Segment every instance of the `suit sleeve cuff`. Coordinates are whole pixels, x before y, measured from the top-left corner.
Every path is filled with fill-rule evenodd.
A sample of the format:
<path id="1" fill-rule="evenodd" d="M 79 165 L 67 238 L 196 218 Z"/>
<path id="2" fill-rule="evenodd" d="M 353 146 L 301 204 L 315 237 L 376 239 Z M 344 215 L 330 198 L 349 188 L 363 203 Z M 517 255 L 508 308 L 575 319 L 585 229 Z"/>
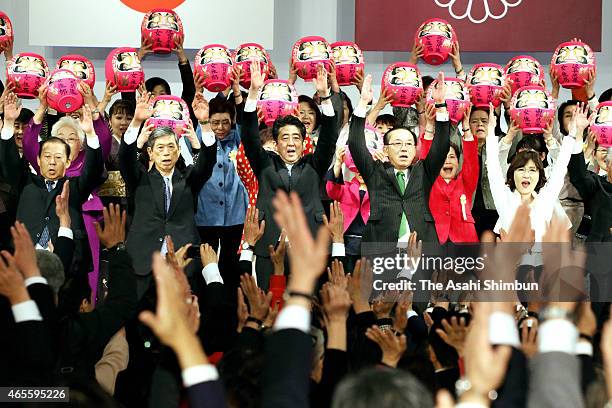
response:
<path id="1" fill-rule="evenodd" d="M 135 127 L 128 127 L 123 137 L 123 141 L 124 140 L 126 144 L 130 145 L 137 141 L 137 137 L 138 139 L 139 128 Z"/>
<path id="2" fill-rule="evenodd" d="M 576 355 L 580 355 L 593 356 L 593 345 L 588 341 L 586 341 L 582 340 L 577 343 L 575 353 L 576 351 Z"/>
<path id="3" fill-rule="evenodd" d="M 207 285 L 216 282 L 223 284 L 224 282 L 221 276 L 217 263 L 211 263 L 207 265 L 202 269 L 202 274 Z"/>
<path id="4" fill-rule="evenodd" d="M 326 116 L 331 117 L 335 116 L 335 112 L 334 111 L 333 106 L 330 100 L 326 100 L 321 103 L 321 109 L 322 113 Z"/>
<path id="5" fill-rule="evenodd" d="M 449 120 L 449 116 L 448 112 L 436 112 L 436 121 L 439 122 L 448 122 Z"/>
<path id="6" fill-rule="evenodd" d="M 13 127 L 9 127 L 5 125 L 2 129 L 0 133 L 0 136 L 2 140 L 10 140 L 13 136 L 14 132 L 14 128 Z"/>
<path id="7" fill-rule="evenodd" d="M 580 143 L 575 143 L 572 150 L 572 154 L 584 153 L 583 152 L 583 145 Z"/>
<path id="8" fill-rule="evenodd" d="M 214 132 L 210 131 L 206 132 L 203 132 L 202 137 L 202 142 L 204 146 L 209 147 L 213 145 L 216 141 L 215 137 Z"/>
<path id="9" fill-rule="evenodd" d="M 578 332 L 576 326 L 568 320 L 560 319 L 553 319 L 545 322 L 539 327 L 538 334 L 538 348 L 540 353 L 553 352 L 561 352 L 570 354 L 574 354 L 576 351 L 576 346 L 578 338 Z"/>
<path id="10" fill-rule="evenodd" d="M 219 375 L 217 370 L 215 366 L 211 364 L 203 364 L 205 365 L 200 365 L 189 367 L 183 370 L 182 371 L 182 378 L 184 386 L 187 388 L 203 382 L 215 381 L 219 379 Z"/>
<path id="11" fill-rule="evenodd" d="M 358 105 L 354 110 L 353 113 L 353 115 L 361 118 L 366 118 L 367 114 L 367 108 L 363 107 Z"/>
<path id="12" fill-rule="evenodd" d="M 345 247 L 344 243 L 333 243 L 332 246 L 332 252 L 331 256 L 334 257 L 344 257 L 345 255 Z"/>
<path id="13" fill-rule="evenodd" d="M 43 320 L 37 305 L 33 300 L 30 300 L 11 306 L 15 322 L 18 323 L 28 321 L 41 321 Z"/>
<path id="14" fill-rule="evenodd" d="M 64 237 L 68 238 L 72 240 L 74 239 L 73 234 L 73 230 L 72 232 L 71 228 L 64 227 L 60 227 L 58 231 L 58 237 Z"/>
<path id="15" fill-rule="evenodd" d="M 245 261 L 252 262 L 253 256 L 253 252 L 250 250 L 242 250 L 239 260 L 240 261 Z"/>
<path id="16" fill-rule="evenodd" d="M 274 330 L 277 331 L 288 329 L 297 329 L 308 334 L 310 331 L 310 311 L 301 306 L 295 305 L 288 305 L 281 310 L 274 325 Z"/>
<path id="17" fill-rule="evenodd" d="M 27 287 L 34 284 L 39 283 L 47 285 L 48 283 L 46 279 L 44 277 L 40 276 L 34 276 L 26 279 L 24 281 L 25 286 Z"/>
<path id="18" fill-rule="evenodd" d="M 489 319 L 489 339 L 491 344 L 496 345 L 507 345 L 518 348 L 520 347 L 520 343 L 517 326 L 514 318 L 509 313 L 493 312 Z"/>
<path id="19" fill-rule="evenodd" d="M 86 139 L 86 145 L 92 149 L 96 149 L 100 148 L 100 144 L 98 136 L 95 133 L 94 136 L 87 136 Z"/>
<path id="20" fill-rule="evenodd" d="M 418 316 L 418 313 L 411 309 L 407 311 L 407 318 L 410 319 L 412 317 Z"/>
<path id="21" fill-rule="evenodd" d="M 244 112 L 255 112 L 256 110 L 257 105 L 257 101 L 252 99 L 247 98 L 244 108 Z"/>

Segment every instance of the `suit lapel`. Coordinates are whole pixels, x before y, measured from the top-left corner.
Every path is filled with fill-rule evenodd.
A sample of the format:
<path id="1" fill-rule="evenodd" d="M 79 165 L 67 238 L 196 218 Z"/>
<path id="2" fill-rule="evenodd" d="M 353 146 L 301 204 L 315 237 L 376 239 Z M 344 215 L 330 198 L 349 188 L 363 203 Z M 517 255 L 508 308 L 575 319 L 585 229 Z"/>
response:
<path id="1" fill-rule="evenodd" d="M 153 201 L 161 214 L 165 215 L 164 194 L 164 188 L 165 188 L 162 176 L 161 175 L 154 166 L 153 166 L 149 173 L 150 186 L 153 199 Z"/>
<path id="2" fill-rule="evenodd" d="M 183 174 L 176 169 L 175 170 L 172 179 L 173 190 L 167 217 L 169 219 L 173 214 L 176 209 L 185 189 L 186 185 Z"/>
<path id="3" fill-rule="evenodd" d="M 398 184 L 397 179 L 395 175 L 395 171 L 393 167 L 389 165 L 385 168 L 388 177 L 390 181 L 393 185 L 395 189 L 400 196 L 403 196 Z M 406 189 L 405 192 L 407 190 L 407 186 L 406 185 Z"/>
<path id="4" fill-rule="evenodd" d="M 285 164 L 280 157 L 275 157 L 274 160 L 277 160 L 277 172 L 280 178 L 283 185 L 285 191 L 290 191 L 290 186 L 289 175 L 288 170 Z"/>
<path id="5" fill-rule="evenodd" d="M 38 177 L 38 182 L 37 184 L 41 185 L 42 191 L 44 194 L 44 203 L 45 211 L 48 212 L 54 201 L 56 196 L 60 194 L 63 188 L 63 185 L 66 179 L 65 178 L 58 180 L 54 189 L 49 192 L 47 190 L 46 184 L 43 178 Z"/>
<path id="6" fill-rule="evenodd" d="M 290 180 L 291 189 L 294 190 L 293 186 L 295 186 L 299 183 L 299 179 L 302 173 L 304 165 L 303 161 L 299 161 L 299 162 L 293 165 Z"/>

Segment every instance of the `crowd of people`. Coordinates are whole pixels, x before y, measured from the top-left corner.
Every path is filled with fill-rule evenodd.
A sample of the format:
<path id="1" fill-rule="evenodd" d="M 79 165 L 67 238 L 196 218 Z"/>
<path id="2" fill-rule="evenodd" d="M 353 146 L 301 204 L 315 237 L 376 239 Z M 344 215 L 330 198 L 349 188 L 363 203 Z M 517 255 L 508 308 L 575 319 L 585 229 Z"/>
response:
<path id="1" fill-rule="evenodd" d="M 450 123 L 444 73 L 422 77 L 425 90 L 431 86 L 432 104 L 423 97 L 413 106 L 381 114 L 394 97 L 386 90 L 374 101 L 371 75 L 358 71 L 354 81 L 360 99 L 352 101 L 337 83 L 334 66 L 318 65 L 314 95 L 299 95 L 299 109 L 265 127 L 256 103 L 265 79 L 259 63 L 250 65 L 250 88 L 241 90 L 242 68 L 233 68 L 231 87 L 206 101 L 203 78 L 194 72 L 179 40 L 175 48 L 183 86 L 181 98 L 189 105 L 190 123 L 180 136 L 168 127 L 150 125 L 152 98 L 173 92 L 163 78 L 148 78 L 135 93 L 119 94 L 110 82 L 100 100 L 84 82 L 78 86 L 85 102 L 79 110 L 65 115 L 49 109 L 44 84 L 39 90 L 39 107 L 34 113 L 22 106 L 10 81 L 2 85 L 0 157 L 0 387 L 69 387 L 71 406 L 98 407 L 295 407 L 612 407 L 612 323 L 608 323 L 607 280 L 583 244 L 612 242 L 612 156 L 589 129 L 596 103 L 612 100 L 612 88 L 596 96 L 594 71 L 584 87 L 585 99 L 561 101 L 556 117 L 543 134 L 524 134 L 510 118 L 511 83 L 504 84 L 499 108 L 470 108 L 458 124 Z M 374 290 L 372 257 L 406 255 L 414 259 L 429 253 L 463 256 L 485 252 L 484 271 L 414 268 L 396 281 L 466 282 L 484 276 L 541 283 L 547 293 L 536 299 L 518 291 L 496 298 L 472 291 Z M 569 280 L 585 290 L 551 292 L 551 277 L 570 270 Z M 450 56 L 456 76 L 466 80 L 458 45 Z M 551 94 L 558 100 L 560 85 L 553 72 Z M 151 50 L 151 44 L 143 42 L 138 54 L 142 60 Z M 417 64 L 423 48 L 415 45 L 410 61 Z M 290 84 L 298 79 L 297 67 L 290 65 Z M 7 60 L 12 57 L 12 44 L 3 44 Z"/>

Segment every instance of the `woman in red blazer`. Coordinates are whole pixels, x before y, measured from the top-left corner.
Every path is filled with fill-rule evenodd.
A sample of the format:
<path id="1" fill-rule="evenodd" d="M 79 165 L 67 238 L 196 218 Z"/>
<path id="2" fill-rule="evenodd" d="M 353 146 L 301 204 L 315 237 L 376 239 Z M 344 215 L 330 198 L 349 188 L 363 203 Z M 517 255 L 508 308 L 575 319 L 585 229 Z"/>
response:
<path id="1" fill-rule="evenodd" d="M 443 244 L 449 241 L 453 243 L 471 243 L 479 241 L 471 212 L 472 199 L 477 187 L 479 171 L 477 143 L 469 129 L 469 121 L 470 111 L 465 114 L 463 122 L 463 149 L 464 159 L 461 171 L 459 171 L 459 163 L 461 152 L 460 147 L 452 143 L 445 162 L 430 192 L 429 207 L 434 219 L 439 242 Z M 434 130 L 435 109 L 433 105 L 427 104 L 427 115 L 428 119 L 426 128 L 421 140 L 421 160 L 427 156 L 434 137 Z"/>

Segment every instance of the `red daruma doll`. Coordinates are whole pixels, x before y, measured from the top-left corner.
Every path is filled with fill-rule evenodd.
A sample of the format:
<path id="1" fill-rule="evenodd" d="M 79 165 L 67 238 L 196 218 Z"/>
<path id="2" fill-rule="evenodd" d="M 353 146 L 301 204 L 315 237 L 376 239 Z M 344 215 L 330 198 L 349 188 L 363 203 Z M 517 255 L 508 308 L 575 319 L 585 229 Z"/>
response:
<path id="1" fill-rule="evenodd" d="M 165 54 L 170 53 L 175 47 L 175 43 L 176 39 L 182 39 L 184 36 L 182 23 L 178 15 L 172 9 L 157 8 L 148 12 L 144 17 L 141 26 L 141 34 L 143 39 L 149 40 L 152 44 L 152 50 L 154 53 Z"/>
<path id="2" fill-rule="evenodd" d="M 510 114 L 511 118 L 525 134 L 543 133 L 555 116 L 555 103 L 550 93 L 540 86 L 527 86 L 519 89 L 514 95 L 511 101 Z"/>
<path id="3" fill-rule="evenodd" d="M 13 41 L 14 37 L 13 29 L 11 20 L 9 18 L 5 13 L 0 11 L 0 52 L 3 52 L 5 48 L 5 43 Z"/>
<path id="4" fill-rule="evenodd" d="M 364 70 L 364 60 L 362 51 L 354 42 L 336 42 L 331 44 L 332 54 L 336 69 L 336 76 L 339 86 L 347 86 L 351 85 L 356 73 Z"/>
<path id="5" fill-rule="evenodd" d="M 446 102 L 450 120 L 454 124 L 459 123 L 463 118 L 465 113 L 471 104 L 469 96 L 469 92 L 464 82 L 456 78 L 445 78 L 445 82 L 447 87 Z M 432 104 L 434 103 L 433 92 L 438 80 L 434 80 L 427 90 L 427 101 Z"/>
<path id="6" fill-rule="evenodd" d="M 117 48 L 108 55 L 105 66 L 106 80 L 117 87 L 117 92 L 135 92 L 140 83 L 144 81 L 144 73 L 136 49 L 132 48 Z"/>
<path id="7" fill-rule="evenodd" d="M 612 101 L 601 102 L 596 108 L 593 120 L 590 128 L 595 134 L 600 145 L 608 148 L 612 147 Z"/>
<path id="8" fill-rule="evenodd" d="M 18 97 L 28 99 L 36 98 L 38 95 L 38 90 L 45 81 L 48 75 L 48 68 L 45 59 L 40 55 L 32 53 L 18 53 L 7 64 L 6 72 L 7 74 L 7 82 L 13 84 L 15 93 Z"/>
<path id="9" fill-rule="evenodd" d="M 204 79 L 204 87 L 211 92 L 220 92 L 226 89 L 230 86 L 231 82 L 232 56 L 228 48 L 223 45 L 217 44 L 212 44 L 203 47 L 196 55 L 195 60 L 195 71 L 201 75 Z"/>
<path id="10" fill-rule="evenodd" d="M 415 37 L 415 41 L 423 46 L 423 59 L 427 64 L 434 65 L 441 65 L 447 60 L 452 50 L 453 44 L 457 42 L 457 37 L 455 32 L 451 25 L 446 20 L 435 18 L 424 22 L 418 29 Z"/>
<path id="11" fill-rule="evenodd" d="M 551 62 L 551 68 L 556 72 L 559 83 L 562 87 L 571 89 L 580 88 L 584 86 L 591 72 L 595 72 L 595 57 L 593 51 L 587 44 L 577 41 L 573 41 L 560 44 L 554 53 Z"/>
<path id="12" fill-rule="evenodd" d="M 421 75 L 416 65 L 403 62 L 398 62 L 387 67 L 383 75 L 382 86 L 382 90 L 389 90 L 393 92 L 393 100 L 390 104 L 394 107 L 408 107 L 414 104 L 421 96 L 423 92 L 422 81 Z"/>
<path id="13" fill-rule="evenodd" d="M 295 87 L 286 80 L 266 80 L 258 96 L 257 106 L 263 114 L 263 119 L 267 127 L 271 126 L 278 117 L 285 116 L 293 114 L 298 106 L 298 96 Z"/>
<path id="14" fill-rule="evenodd" d="M 59 69 L 52 72 L 47 81 L 47 100 L 49 107 L 63 113 L 69 113 L 78 110 L 83 104 L 83 97 L 79 91 L 78 86 L 81 80 L 76 77 L 72 71 L 63 69 Z"/>
<path id="15" fill-rule="evenodd" d="M 166 127 L 170 127 L 178 137 L 181 137 L 188 125 L 190 116 L 187 104 L 179 97 L 168 95 L 161 95 L 154 98 L 151 103 L 153 114 L 146 124 L 151 124 L 155 127 L 165 126 Z"/>
<path id="16" fill-rule="evenodd" d="M 79 55 L 64 55 L 57 61 L 56 69 L 66 69 L 74 73 L 76 77 L 81 80 L 93 89 L 95 82 L 95 72 L 93 64 L 86 57 Z"/>
<path id="17" fill-rule="evenodd" d="M 495 107 L 499 106 L 501 102 L 499 97 L 503 86 L 503 73 L 500 65 L 491 63 L 483 63 L 481 64 L 476 64 L 472 69 L 467 79 L 467 86 L 470 92 L 471 101 L 474 106 L 488 108 L 491 102 Z"/>
<path id="18" fill-rule="evenodd" d="M 256 43 L 245 43 L 237 47 L 234 54 L 234 64 L 241 66 L 243 74 L 240 81 L 240 85 L 247 89 L 250 87 L 251 79 L 250 65 L 252 61 L 259 61 L 261 72 L 264 76 L 264 80 L 268 77 L 269 71 L 269 63 L 270 59 L 268 54 L 262 46 Z"/>
<path id="19" fill-rule="evenodd" d="M 538 60 L 533 57 L 526 55 L 522 55 L 512 58 L 505 67 L 505 82 L 510 81 L 512 94 L 514 94 L 518 89 L 523 87 L 540 85 L 544 79 L 544 71 L 542 66 Z"/>
<path id="20" fill-rule="evenodd" d="M 305 37 L 297 41 L 294 46 L 292 52 L 292 60 L 299 76 L 306 81 L 310 81 L 317 76 L 317 66 L 322 63 L 328 72 L 331 64 L 332 55 L 331 48 L 328 42 L 323 37 L 313 36 Z"/>

